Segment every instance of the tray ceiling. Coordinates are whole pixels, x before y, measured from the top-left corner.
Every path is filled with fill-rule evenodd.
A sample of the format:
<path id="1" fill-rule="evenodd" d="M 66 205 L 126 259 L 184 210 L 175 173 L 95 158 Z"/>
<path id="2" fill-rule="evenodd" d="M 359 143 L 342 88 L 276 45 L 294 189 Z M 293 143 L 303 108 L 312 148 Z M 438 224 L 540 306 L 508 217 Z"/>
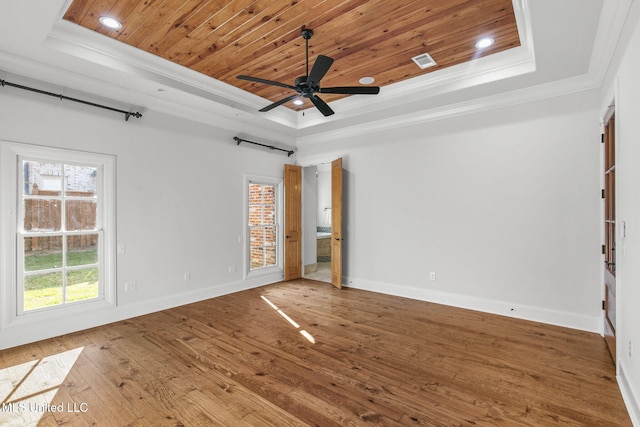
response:
<path id="1" fill-rule="evenodd" d="M 235 76 L 242 74 L 293 84 L 296 78 L 305 74 L 305 43 L 299 34 L 304 27 L 315 31 L 310 43 L 310 64 L 320 53 L 336 60 L 323 80 L 323 86 L 354 86 L 364 77 L 373 77 L 376 85 L 383 87 L 519 46 L 518 30 L 511 0 L 467 0 L 463 1 L 415 0 L 396 1 L 380 0 L 232 0 L 73 0 L 64 15 L 64 19 L 257 95 L 273 102 L 293 94 L 288 89 L 239 80 Z M 427 52 L 438 64 L 433 67 L 421 70 L 410 58 Z M 122 28 L 112 31 L 99 23 L 101 16 L 109 16 L 121 22 Z M 475 47 L 476 40 L 487 35 L 496 41 L 490 48 L 479 50 Z M 290 102 L 284 106 L 297 110 L 313 107 L 308 99 L 301 107 Z M 345 96 L 323 94 L 321 98 L 329 102 Z"/>

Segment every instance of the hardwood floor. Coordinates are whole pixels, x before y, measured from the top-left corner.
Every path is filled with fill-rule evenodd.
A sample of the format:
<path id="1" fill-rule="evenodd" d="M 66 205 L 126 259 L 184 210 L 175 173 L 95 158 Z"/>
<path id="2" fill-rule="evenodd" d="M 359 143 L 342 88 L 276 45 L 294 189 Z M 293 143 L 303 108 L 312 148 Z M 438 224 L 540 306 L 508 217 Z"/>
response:
<path id="1" fill-rule="evenodd" d="M 631 426 L 615 380 L 614 365 L 600 335 L 352 289 L 337 290 L 329 284 L 304 279 L 249 290 L 0 352 L 0 426 L 44 425 L 97 426 L 343 426 L 347 425 L 430 426 Z"/>

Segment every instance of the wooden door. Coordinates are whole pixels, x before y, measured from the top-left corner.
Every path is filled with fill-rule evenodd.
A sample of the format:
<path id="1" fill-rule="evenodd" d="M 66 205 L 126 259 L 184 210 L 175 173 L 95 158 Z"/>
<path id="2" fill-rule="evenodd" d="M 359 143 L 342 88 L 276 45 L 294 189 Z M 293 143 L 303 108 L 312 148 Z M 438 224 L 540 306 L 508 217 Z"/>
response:
<path id="1" fill-rule="evenodd" d="M 342 288 L 342 243 L 343 239 L 342 222 L 343 189 L 342 170 L 342 157 L 332 162 L 331 173 L 331 185 L 332 211 L 331 216 L 332 222 L 331 251 L 331 283 L 338 288 Z"/>
<path id="2" fill-rule="evenodd" d="M 614 360 L 616 359 L 616 236 L 615 189 L 615 116 L 612 108 L 605 118 L 604 140 L 605 178 L 604 198 L 605 238 L 604 253 L 605 271 L 604 275 L 605 297 L 603 307 L 605 311 L 604 322 L 604 334 L 606 342 Z"/>
<path id="3" fill-rule="evenodd" d="M 285 237 L 284 242 L 284 280 L 292 280 L 302 277 L 302 245 L 301 196 L 302 170 L 300 166 L 290 165 L 285 165 L 284 172 L 284 233 Z"/>

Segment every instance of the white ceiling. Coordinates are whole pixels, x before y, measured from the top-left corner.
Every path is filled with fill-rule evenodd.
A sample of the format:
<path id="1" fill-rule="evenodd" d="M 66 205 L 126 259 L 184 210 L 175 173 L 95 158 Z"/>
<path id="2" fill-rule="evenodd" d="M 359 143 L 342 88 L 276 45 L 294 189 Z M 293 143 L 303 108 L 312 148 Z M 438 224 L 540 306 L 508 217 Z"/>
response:
<path id="1" fill-rule="evenodd" d="M 71 0 L 0 0 L 0 78 L 22 84 L 32 83 L 45 90 L 57 90 L 68 96 L 83 95 L 110 101 L 116 107 L 139 112 L 158 111 L 235 130 L 240 123 L 280 135 L 300 144 L 319 141 L 333 133 L 346 133 L 400 126 L 498 106 L 599 87 L 605 75 L 632 0 L 513 0 L 522 45 L 517 48 L 385 87 L 377 97 L 350 97 L 331 103 L 336 115 L 326 118 L 313 109 L 298 112 L 282 107 L 263 114 L 256 111 L 266 103 L 259 97 L 63 20 L 61 19 Z M 15 90 L 5 87 L 0 91 Z"/>

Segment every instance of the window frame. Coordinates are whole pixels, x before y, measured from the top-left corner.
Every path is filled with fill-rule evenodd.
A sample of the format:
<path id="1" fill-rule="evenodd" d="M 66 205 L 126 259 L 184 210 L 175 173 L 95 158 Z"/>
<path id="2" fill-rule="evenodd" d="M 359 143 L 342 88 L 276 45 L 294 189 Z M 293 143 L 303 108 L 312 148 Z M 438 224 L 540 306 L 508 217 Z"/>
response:
<path id="1" fill-rule="evenodd" d="M 104 154 L 27 144 L 8 141 L 0 141 L 0 191 L 0 266 L 3 272 L 0 276 L 0 306 L 2 313 L 0 317 L 0 329 L 25 323 L 53 321 L 61 316 L 69 316 L 115 306 L 116 302 L 115 237 L 116 223 L 115 196 L 116 188 L 115 179 L 116 161 L 115 156 Z M 89 234 L 99 234 L 102 239 L 98 262 L 101 286 L 98 298 L 25 311 L 18 305 L 22 300 L 21 289 L 17 289 L 22 282 L 19 278 L 23 268 L 17 261 L 21 258 L 17 252 L 23 245 L 17 239 L 26 235 L 18 224 L 23 220 L 22 197 L 19 193 L 24 180 L 21 176 L 23 159 L 28 160 L 92 166 L 101 170 L 100 177 L 96 183 L 99 196 L 96 230 L 91 230 Z"/>
<path id="2" fill-rule="evenodd" d="M 282 236 L 283 212 L 283 182 L 282 178 L 245 174 L 243 184 L 244 191 L 243 214 L 244 246 L 243 251 L 244 255 L 243 270 L 243 275 L 245 279 L 249 279 L 276 273 L 282 273 L 283 269 L 282 264 L 283 245 Z M 276 245 L 276 264 L 272 266 L 267 266 L 251 270 L 251 237 L 249 221 L 249 185 L 256 184 L 275 186 L 275 209 Z"/>

